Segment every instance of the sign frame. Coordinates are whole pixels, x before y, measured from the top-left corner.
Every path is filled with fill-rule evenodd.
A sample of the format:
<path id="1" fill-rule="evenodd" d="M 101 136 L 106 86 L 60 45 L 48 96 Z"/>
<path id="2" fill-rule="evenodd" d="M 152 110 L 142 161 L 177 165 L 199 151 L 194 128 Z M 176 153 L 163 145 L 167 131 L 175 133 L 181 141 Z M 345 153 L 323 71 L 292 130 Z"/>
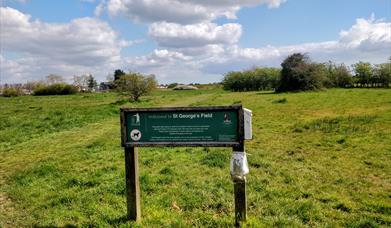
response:
<path id="1" fill-rule="evenodd" d="M 120 111 L 121 133 L 121 143 L 123 147 L 160 147 L 164 146 L 173 147 L 194 147 L 198 146 L 213 147 L 236 147 L 244 143 L 244 111 L 242 105 L 232 105 L 228 106 L 213 106 L 191 107 L 174 107 L 152 108 L 121 108 Z M 215 111 L 233 111 L 237 112 L 237 122 L 238 136 L 236 141 L 228 142 L 206 141 L 202 142 L 202 141 L 193 142 L 189 141 L 177 142 L 129 142 L 128 139 L 127 118 L 127 113 L 141 112 L 145 113 L 164 112 L 212 112 Z"/>

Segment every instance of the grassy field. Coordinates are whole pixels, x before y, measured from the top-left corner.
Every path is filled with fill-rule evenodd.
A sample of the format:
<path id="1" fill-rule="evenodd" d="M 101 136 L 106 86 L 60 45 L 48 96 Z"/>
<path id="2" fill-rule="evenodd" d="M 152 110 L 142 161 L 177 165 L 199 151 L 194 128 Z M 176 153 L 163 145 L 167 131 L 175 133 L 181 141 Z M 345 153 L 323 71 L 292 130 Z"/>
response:
<path id="1" fill-rule="evenodd" d="M 359 227 L 391 227 L 391 90 L 379 89 L 333 89 L 329 91 L 286 94 L 276 94 L 265 92 L 232 93 L 219 90 L 179 91 L 159 91 L 137 103 L 129 103 L 114 94 L 83 94 L 64 96 L 0 98 L 0 227 L 33 226 L 129 226 L 152 227 L 191 226 L 210 227 L 233 226 L 233 187 L 229 172 L 230 148 L 141 148 L 139 157 L 142 204 L 142 222 L 138 224 L 126 221 L 124 165 L 124 154 L 120 142 L 119 119 L 119 107 L 190 106 L 242 104 L 254 112 L 253 127 L 254 139 L 246 142 L 250 171 L 248 178 L 248 227 L 284 226 Z"/>

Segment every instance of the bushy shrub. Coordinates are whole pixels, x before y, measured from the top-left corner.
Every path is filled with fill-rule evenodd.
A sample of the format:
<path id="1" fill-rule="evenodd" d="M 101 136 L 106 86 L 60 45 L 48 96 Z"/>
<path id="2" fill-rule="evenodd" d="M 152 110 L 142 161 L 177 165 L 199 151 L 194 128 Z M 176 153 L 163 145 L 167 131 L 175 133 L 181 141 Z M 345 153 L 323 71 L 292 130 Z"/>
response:
<path id="1" fill-rule="evenodd" d="M 381 64 L 374 65 L 370 64 L 372 63 L 359 61 L 358 63 L 354 64 L 353 65 L 353 66 L 355 74 L 354 80 L 355 78 L 355 86 L 358 87 L 384 87 L 388 88 L 391 82 L 391 59 L 390 62 Z"/>
<path id="2" fill-rule="evenodd" d="M 360 87 L 370 87 L 371 83 L 372 84 L 371 80 L 373 75 L 373 69 L 372 65 L 368 62 L 364 62 L 360 61 L 359 62 L 353 65 L 355 72 L 356 81 Z"/>
<path id="3" fill-rule="evenodd" d="M 55 83 L 57 84 L 48 85 L 44 85 L 37 87 L 34 91 L 34 95 L 38 96 L 47 95 L 64 95 L 73 94 L 77 93 L 78 89 L 75 86 L 63 83 Z"/>
<path id="4" fill-rule="evenodd" d="M 274 89 L 278 80 L 279 75 L 281 70 L 274 68 L 257 68 L 241 72 L 230 72 L 226 74 L 222 82 L 224 90 L 241 91 L 250 91 L 267 90 Z"/>
<path id="5" fill-rule="evenodd" d="M 384 87 L 388 88 L 391 82 L 391 62 L 387 63 L 385 63 L 376 65 L 373 70 L 374 71 L 372 80 L 375 86 L 378 87 Z"/>
<path id="6" fill-rule="evenodd" d="M 121 76 L 119 79 L 115 81 L 116 87 L 118 92 L 125 94 L 129 96 L 131 101 L 139 101 L 140 96 L 146 95 L 153 91 L 157 86 L 157 82 L 154 75 L 151 75 L 145 76 L 139 73 L 136 73 L 130 72 Z"/>
<path id="7" fill-rule="evenodd" d="M 326 65 L 326 72 L 327 78 L 324 85 L 329 88 L 335 87 L 344 88 L 352 87 L 354 83 L 352 74 L 349 72 L 349 68 L 343 64 L 337 65 L 330 62 Z"/>
<path id="8" fill-rule="evenodd" d="M 314 90 L 322 88 L 326 78 L 325 75 L 325 69 L 324 64 L 312 63 L 307 55 L 299 53 L 296 53 L 289 56 L 282 62 L 281 67 L 282 65 L 281 75 L 278 86 L 275 92 L 299 91 Z"/>
<path id="9" fill-rule="evenodd" d="M 19 96 L 24 95 L 24 93 L 22 89 L 20 88 L 14 88 L 10 87 L 8 88 L 4 88 L 2 91 L 2 96 L 7 97 L 15 97 Z"/>
<path id="10" fill-rule="evenodd" d="M 179 83 L 171 83 L 166 87 L 170 89 L 171 89 L 175 88 L 178 84 Z"/>

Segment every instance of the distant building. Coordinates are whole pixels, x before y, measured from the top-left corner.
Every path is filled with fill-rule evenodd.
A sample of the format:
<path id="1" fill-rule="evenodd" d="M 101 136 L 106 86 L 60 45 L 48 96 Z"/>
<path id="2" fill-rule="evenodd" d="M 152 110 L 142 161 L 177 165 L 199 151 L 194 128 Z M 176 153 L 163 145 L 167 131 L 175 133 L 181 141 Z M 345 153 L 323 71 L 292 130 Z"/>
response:
<path id="1" fill-rule="evenodd" d="M 99 86 L 99 90 L 102 91 L 107 91 L 115 88 L 115 86 L 113 82 L 101 82 Z"/>
<path id="2" fill-rule="evenodd" d="M 167 87 L 167 85 L 163 84 L 161 84 L 157 86 L 157 88 L 162 89 L 166 89 Z"/>

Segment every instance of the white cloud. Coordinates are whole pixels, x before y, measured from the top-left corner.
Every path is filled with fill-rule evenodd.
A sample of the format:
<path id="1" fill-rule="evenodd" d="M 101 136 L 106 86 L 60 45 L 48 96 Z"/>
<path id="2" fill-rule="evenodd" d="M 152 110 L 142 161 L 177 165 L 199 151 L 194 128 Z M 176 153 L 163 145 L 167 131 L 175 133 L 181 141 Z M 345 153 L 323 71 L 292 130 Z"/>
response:
<path id="1" fill-rule="evenodd" d="M 385 62 L 391 54 L 391 22 L 376 21 L 373 16 L 369 19 L 365 19 L 361 18 L 356 20 L 356 22 L 350 29 L 341 31 L 339 40 L 314 43 L 307 43 L 295 45 L 283 46 L 278 47 L 270 46 L 259 48 L 241 48 L 236 45 L 226 48 L 223 55 L 213 56 L 207 59 L 201 60 L 203 66 L 207 71 L 216 72 L 227 72 L 229 68 L 237 70 L 247 68 L 254 65 L 271 66 L 278 66 L 284 58 L 290 54 L 297 52 L 308 53 L 314 61 L 323 62 L 331 60 L 337 62 L 343 62 L 347 64 L 351 64 L 360 60 L 374 63 Z"/>
<path id="2" fill-rule="evenodd" d="M 203 57 L 214 56 L 221 54 L 225 52 L 225 45 L 221 44 L 211 44 L 207 45 L 199 47 L 189 47 L 177 48 L 173 48 L 173 50 L 175 50 L 186 55 L 191 56 Z"/>
<path id="3" fill-rule="evenodd" d="M 31 70 L 35 70 L 36 69 L 31 69 L 31 67 L 36 67 L 32 59 L 25 59 L 17 61 L 18 60 L 11 60 L 7 59 L 2 55 L 0 53 L 0 79 L 1 83 L 14 82 L 14 83 L 19 82 L 26 81 L 29 77 L 28 73 L 26 72 L 31 72 Z M 12 75 L 13 77 L 11 81 L 10 78 L 6 78 L 4 77 L 8 75 Z"/>
<path id="4" fill-rule="evenodd" d="M 373 14 L 370 19 L 366 20 L 361 18 L 356 20 L 356 24 L 346 31 L 344 30 L 340 32 L 340 43 L 348 48 L 359 48 L 365 51 L 365 50 L 369 51 L 384 48 L 390 50 L 391 34 L 391 24 L 383 21 L 376 21 Z"/>
<path id="5" fill-rule="evenodd" d="M 157 78 L 160 83 L 169 83 L 173 82 L 188 83 L 192 83 L 196 82 L 205 83 L 212 81 L 218 81 L 222 77 L 218 74 L 208 73 L 202 72 L 197 63 L 191 56 L 187 56 L 181 53 L 175 51 L 171 51 L 164 49 L 153 50 L 155 51 L 148 55 L 128 58 L 125 59 L 123 69 L 134 71 L 138 71 L 147 74 L 155 74 Z"/>
<path id="6" fill-rule="evenodd" d="M 31 20 L 30 16 L 22 13 L 14 9 L 8 8 L 0 8 L 2 17 L 1 24 L 2 30 L 0 37 L 3 47 L 7 51 L 20 52 L 51 59 L 71 64 L 82 65 L 101 64 L 105 62 L 111 62 L 120 60 L 120 51 L 122 46 L 130 43 L 119 40 L 116 34 L 107 23 L 91 18 L 82 18 L 73 20 L 68 24 L 52 24 L 46 23 L 36 20 Z"/>
<path id="7" fill-rule="evenodd" d="M 37 20 L 33 20 L 31 16 L 9 7 L 0 7 L 1 25 L 1 29 L 0 38 L 2 51 L 15 53 L 22 58 L 12 60 L 14 64 L 28 59 L 27 63 L 32 63 L 31 59 L 43 65 L 35 73 L 36 77 L 55 72 L 62 72 L 71 75 L 84 70 L 91 71 L 97 68 L 109 67 L 120 64 L 121 58 L 121 49 L 125 47 L 141 41 L 128 41 L 119 39 L 118 36 L 107 23 L 97 19 L 91 18 L 83 18 L 75 19 L 68 23 L 57 24 L 55 23 L 47 23 Z M 11 81 L 14 74 L 1 75 Z M 7 66 L 13 65 L 9 61 Z M 3 59 L 8 57 L 3 54 Z M 5 69 L 1 74 L 5 74 Z M 34 71 L 30 73 L 34 76 Z M 52 72 L 48 71 L 54 68 Z"/>
<path id="8" fill-rule="evenodd" d="M 95 17 L 99 17 L 104 12 L 106 3 L 107 2 L 103 1 L 101 2 L 95 7 L 94 14 Z"/>
<path id="9" fill-rule="evenodd" d="M 168 52 L 173 51 L 191 57 L 187 59 L 172 59 L 168 61 L 165 59 L 152 58 L 151 55 L 138 58 L 138 62 L 132 61 L 134 67 L 140 71 L 155 72 L 159 78 L 159 75 L 166 75 L 160 79 L 170 81 L 174 78 L 178 78 L 173 71 L 180 65 L 181 73 L 186 68 L 191 72 L 194 77 L 193 82 L 202 81 L 204 75 L 209 75 L 212 77 L 210 81 L 215 81 L 222 77 L 221 75 L 231 70 L 240 70 L 249 68 L 253 66 L 279 66 L 282 60 L 290 54 L 297 52 L 308 53 L 313 61 L 324 62 L 331 60 L 337 62 L 343 62 L 347 64 L 351 64 L 360 60 L 375 63 L 385 62 L 391 54 L 391 22 L 377 21 L 373 18 L 368 19 L 357 19 L 356 23 L 350 28 L 341 32 L 339 40 L 283 46 L 268 46 L 257 48 L 243 48 L 236 44 L 213 44 L 197 47 L 174 47 L 168 48 Z M 146 62 L 153 63 L 145 67 Z M 167 32 L 169 34 L 176 34 L 176 32 L 171 33 Z M 173 73 L 170 77 L 168 72 Z"/>
<path id="10" fill-rule="evenodd" d="M 0 73 L 1 83 L 19 83 L 23 82 L 41 80 L 47 75 L 51 73 L 64 76 L 69 82 L 73 75 L 79 75 L 88 73 L 92 74 L 100 80 L 104 79 L 107 74 L 110 73 L 107 67 L 111 65 L 97 66 L 90 66 L 72 65 L 59 62 L 52 62 L 46 58 L 28 57 L 23 57 L 15 59 L 8 59 L 0 54 Z"/>
<path id="11" fill-rule="evenodd" d="M 224 17 L 232 19 L 236 17 L 236 12 L 241 8 L 255 6 L 261 4 L 265 4 L 271 8 L 278 7 L 286 0 L 243 0 L 239 1 L 235 0 L 181 0 L 109 0 L 105 5 L 110 15 L 115 15 L 122 14 L 127 16 L 137 22 L 159 22 L 164 21 L 185 24 L 190 24 L 210 21 L 219 17 Z"/>
<path id="12" fill-rule="evenodd" d="M 170 51 L 165 49 L 155 49 L 151 54 L 143 56 L 129 57 L 124 59 L 124 66 L 131 66 L 132 68 L 127 70 L 131 70 L 140 71 L 138 70 L 144 71 L 147 69 L 165 66 L 168 66 L 173 67 L 178 62 L 184 62 L 191 61 L 192 57 L 191 56 L 187 56 L 182 53 L 174 51 Z"/>
<path id="13" fill-rule="evenodd" d="M 162 22 L 151 24 L 149 28 L 149 33 L 150 37 L 156 41 L 159 46 L 168 47 L 174 47 L 178 48 L 189 47 L 197 47 L 204 46 L 210 44 L 232 44 L 238 42 L 242 32 L 241 25 L 236 23 L 230 23 L 219 26 L 213 23 L 204 23 L 189 25 L 183 25 L 172 23 Z"/>
<path id="14" fill-rule="evenodd" d="M 159 59 L 176 60 L 174 59 L 183 60 L 191 60 L 191 57 L 185 55 L 179 52 L 164 50 L 155 50 L 152 56 Z"/>

